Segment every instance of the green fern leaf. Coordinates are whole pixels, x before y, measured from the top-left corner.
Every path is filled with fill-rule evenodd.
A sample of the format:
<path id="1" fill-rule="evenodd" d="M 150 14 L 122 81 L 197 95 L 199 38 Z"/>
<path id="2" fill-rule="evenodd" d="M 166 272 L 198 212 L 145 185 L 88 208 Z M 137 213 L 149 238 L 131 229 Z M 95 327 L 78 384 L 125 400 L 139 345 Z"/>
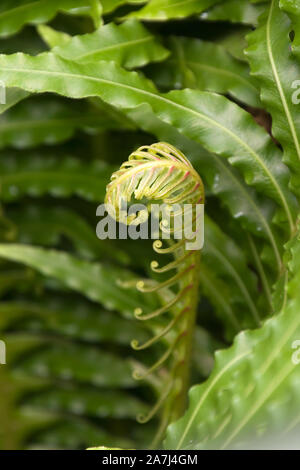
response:
<path id="1" fill-rule="evenodd" d="M 148 0 L 101 0 L 101 4 L 103 9 L 103 13 L 106 14 L 110 13 L 115 10 L 119 7 L 125 4 L 134 5 L 144 4 Z"/>
<path id="2" fill-rule="evenodd" d="M 223 2 L 220 2 L 210 10 L 203 15 L 204 18 L 213 21 L 229 21 L 233 23 L 240 23 L 252 25 L 257 25 L 258 19 L 264 10 L 264 5 L 256 4 L 248 0 L 223 0 Z"/>
<path id="3" fill-rule="evenodd" d="M 296 203 L 288 188 L 289 173 L 281 161 L 281 153 L 262 129 L 254 123 L 250 115 L 224 97 L 194 90 L 173 91 L 165 95 L 159 95 L 153 85 L 134 72 L 125 72 L 114 64 L 105 62 L 96 66 L 67 62 L 50 53 L 34 57 L 23 55 L 1 56 L 0 61 L 1 68 L 0 77 L 10 86 L 21 86 L 28 91 L 39 92 L 51 91 L 75 98 L 93 96 L 97 96 L 113 105 L 127 108 L 135 108 L 143 103 L 148 102 L 158 117 L 178 128 L 188 137 L 197 141 L 210 150 L 229 159 L 232 164 L 242 170 L 248 184 L 252 184 L 260 191 L 277 201 L 282 207 L 284 213 L 281 217 L 288 221 L 289 228 L 293 233 Z"/>
<path id="4" fill-rule="evenodd" d="M 236 99 L 255 107 L 260 107 L 260 102 L 258 88 L 255 80 L 250 77 L 248 66 L 229 55 L 225 48 L 220 45 L 201 40 L 175 37 L 171 37 L 168 42 L 167 45 L 172 54 L 170 58 L 162 64 L 153 65 L 149 70 L 150 76 L 161 89 L 165 90 L 169 90 L 173 88 L 193 88 L 225 94 L 229 94 Z"/>
<path id="5" fill-rule="evenodd" d="M 229 237 L 225 235 L 215 223 L 206 216 L 205 221 L 205 245 L 203 249 L 203 264 L 213 270 L 218 279 L 225 281 L 228 289 L 232 281 L 234 285 L 231 294 L 231 309 L 236 303 L 241 311 L 242 304 L 244 312 L 235 317 L 234 325 L 238 327 L 238 331 L 250 326 L 260 326 L 260 315 L 255 302 L 257 295 L 257 287 L 255 278 L 248 268 L 246 259 L 241 250 Z M 234 310 L 238 311 L 238 307 Z"/>
<path id="6" fill-rule="evenodd" d="M 276 139 L 280 142 L 284 149 L 284 160 L 289 166 L 293 173 L 291 182 L 294 192 L 299 195 L 300 146 L 300 119 L 297 105 L 293 103 L 293 91 L 292 84 L 300 77 L 300 67 L 290 51 L 289 33 L 291 29 L 290 21 L 285 13 L 280 10 L 277 1 L 272 0 L 264 15 L 260 19 L 259 27 L 252 33 L 248 37 L 249 46 L 246 52 L 251 66 L 252 74 L 260 80 L 261 88 L 261 97 L 272 117 L 272 132 Z M 279 26 L 281 30 L 280 36 L 278 32 Z"/>
<path id="7" fill-rule="evenodd" d="M 66 286 L 81 293 L 90 299 L 98 302 L 104 305 L 109 310 L 115 309 L 126 314 L 131 315 L 134 310 L 142 305 L 153 305 L 153 302 L 146 302 L 142 300 L 141 294 L 137 293 L 128 292 L 117 285 L 117 280 L 124 281 L 124 279 L 133 278 L 133 274 L 128 271 L 85 261 L 76 258 L 70 255 L 53 250 L 48 250 L 30 246 L 13 244 L 9 245 L 2 244 L 0 247 L 0 257 L 9 260 L 22 263 L 35 269 L 45 275 L 56 279 Z"/>
<path id="8" fill-rule="evenodd" d="M 38 353 L 34 349 L 27 353 L 26 357 L 20 358 L 14 367 L 15 373 L 21 374 L 38 378 L 57 380 L 60 378 L 67 381 L 75 381 L 79 383 L 101 387 L 119 388 L 120 387 L 129 388 L 137 385 L 131 375 L 132 368 L 129 360 L 120 361 L 118 357 L 93 346 L 89 346 L 57 341 L 53 348 L 53 339 L 51 340 L 52 344 L 48 344 L 40 338 L 41 345 L 39 345 Z"/>
<path id="9" fill-rule="evenodd" d="M 74 386 L 70 385 L 60 389 L 51 389 L 35 394 L 27 399 L 23 407 L 27 410 L 32 407 L 36 410 L 45 410 L 55 413 L 63 413 L 76 414 L 76 416 L 89 417 L 123 419 L 129 418 L 134 419 L 138 412 L 146 412 L 147 408 L 144 403 L 128 393 L 121 391 L 108 391 L 92 389 L 85 386 Z"/>
<path id="10" fill-rule="evenodd" d="M 78 8 L 83 14 L 87 14 L 92 17 L 96 26 L 99 25 L 101 9 L 98 0 L 77 0 L 75 7 L 73 0 L 62 0 L 58 1 L 52 0 L 51 1 L 45 0 L 20 0 L 17 6 L 15 0 L 6 0 L 1 3 L 0 12 L 0 36 L 5 37 L 17 32 L 26 24 L 36 24 L 51 20 L 58 12 L 72 13 L 73 10 L 75 13 Z"/>
<path id="11" fill-rule="evenodd" d="M 300 32 L 299 34 L 300 28 L 300 10 L 299 3 L 295 0 L 280 0 L 279 5 L 289 16 L 291 19 L 293 28 L 294 36 L 293 40 L 292 47 L 293 52 L 299 60 L 300 58 Z"/>
<path id="12" fill-rule="evenodd" d="M 235 27 L 233 31 L 230 30 L 224 35 L 220 38 L 216 39 L 217 44 L 219 44 L 225 48 L 231 56 L 241 61 L 245 61 L 244 49 L 246 48 L 247 42 L 245 37 L 251 30 L 250 26 L 244 25 L 240 25 Z"/>
<path id="13" fill-rule="evenodd" d="M 25 331 L 42 335 L 52 334 L 74 340 L 79 340 L 86 343 L 107 343 L 110 341 L 117 344 L 128 345 L 133 337 L 139 338 L 142 341 L 146 341 L 149 337 L 148 331 L 146 330 L 145 326 L 134 320 L 130 321 L 116 314 L 101 310 L 97 307 L 83 299 L 79 299 L 73 300 L 65 295 L 64 297 L 56 295 L 49 295 L 39 299 L 39 302 L 26 300 L 18 301 L 0 302 L 0 310 L 1 314 L 0 323 L 1 334 L 6 332 L 17 331 Z"/>
<path id="14" fill-rule="evenodd" d="M 129 20 L 118 26 L 113 23 L 106 24 L 91 34 L 73 36 L 65 45 L 53 47 L 52 52 L 63 58 L 81 63 L 88 63 L 97 62 L 101 60 L 113 61 L 129 69 L 142 66 L 150 62 L 164 60 L 168 55 L 168 51 L 161 45 L 154 35 L 147 31 L 142 24 L 135 20 Z"/>
<path id="15" fill-rule="evenodd" d="M 1 101 L 0 106 L 0 115 L 16 104 L 24 99 L 29 95 L 26 91 L 16 88 L 10 88 L 5 91 L 5 103 L 4 105 Z"/>
<path id="16" fill-rule="evenodd" d="M 24 155 L 20 159 L 20 155 L 13 153 L 8 153 L 9 158 L 1 160 L 0 166 L 1 170 L 1 197 L 2 201 L 14 201 L 25 195 L 29 195 L 33 197 L 38 197 L 49 192 L 53 197 L 64 197 L 75 194 L 88 200 L 96 201 L 100 202 L 104 200 L 105 190 L 106 184 L 113 167 L 102 162 L 98 161 L 91 162 L 89 169 L 78 159 L 72 157 L 60 158 L 49 156 L 50 155 L 41 157 L 40 153 Z"/>
<path id="17" fill-rule="evenodd" d="M 51 208 L 40 205 L 29 205 L 20 209 L 14 208 L 7 210 L 8 217 L 18 228 L 17 242 L 24 243 L 47 246 L 59 246 L 63 236 L 70 240 L 75 251 L 81 256 L 88 259 L 109 259 L 125 265 L 130 265 L 130 258 L 126 251 L 121 249 L 114 244 L 112 240 L 106 240 L 105 244 L 98 239 L 95 231 L 88 222 L 75 211 L 61 207 L 55 207 Z"/>
<path id="18" fill-rule="evenodd" d="M 206 10 L 210 7 L 218 2 L 220 0 L 150 0 L 143 8 L 134 12 L 129 14 L 128 17 L 132 17 L 139 18 L 145 20 L 165 20 L 175 18 L 183 18 L 192 15 L 198 14 Z"/>
<path id="19" fill-rule="evenodd" d="M 36 146 L 43 144 L 51 145 L 59 143 L 69 139 L 74 135 L 77 129 L 80 129 L 90 133 L 96 133 L 108 129 L 119 129 L 123 127 L 106 113 L 98 111 L 92 107 L 82 103 L 78 104 L 53 98 L 44 97 L 47 99 L 41 100 L 29 99 L 19 104 L 0 116 L 0 148 L 10 147 L 19 148 L 24 148 Z"/>

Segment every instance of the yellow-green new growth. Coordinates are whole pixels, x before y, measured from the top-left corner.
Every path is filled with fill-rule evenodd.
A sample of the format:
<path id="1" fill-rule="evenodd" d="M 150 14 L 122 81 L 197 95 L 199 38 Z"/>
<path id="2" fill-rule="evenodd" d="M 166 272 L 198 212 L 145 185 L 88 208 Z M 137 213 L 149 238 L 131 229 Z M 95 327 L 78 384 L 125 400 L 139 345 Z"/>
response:
<path id="1" fill-rule="evenodd" d="M 153 280 L 141 280 L 136 283 L 137 289 L 145 293 L 157 293 L 163 305 L 153 312 L 145 313 L 140 309 L 136 309 L 135 315 L 140 321 L 159 319 L 160 328 L 153 338 L 141 345 L 136 340 L 132 340 L 132 347 L 137 350 L 148 348 L 161 339 L 166 346 L 166 350 L 158 361 L 146 371 L 134 370 L 134 376 L 138 381 L 155 373 L 159 384 L 159 399 L 147 416 L 138 416 L 139 422 L 147 422 L 161 408 L 161 423 L 155 439 L 155 443 L 160 441 L 168 423 L 177 419 L 185 411 L 187 390 L 189 386 L 189 368 L 198 299 L 198 277 L 200 258 L 199 250 L 187 250 L 185 238 L 178 240 L 175 234 L 175 211 L 169 230 L 172 236 L 170 240 L 164 240 L 166 247 L 160 239 L 154 241 L 153 248 L 158 254 L 171 255 L 173 260 L 161 268 L 156 260 L 151 262 L 151 269 L 157 273 L 174 272 L 172 276 L 160 283 Z M 113 207 L 115 220 L 137 225 L 145 220 L 145 214 L 139 213 L 124 219 L 121 204 L 144 199 L 169 206 L 190 204 L 192 214 L 190 218 L 191 232 L 194 228 L 196 220 L 196 205 L 204 203 L 204 188 L 201 178 L 184 155 L 170 144 L 164 143 L 156 143 L 150 146 L 142 146 L 131 154 L 129 158 L 112 176 L 107 188 L 105 203 Z M 166 231 L 164 220 L 160 220 L 160 236 Z"/>

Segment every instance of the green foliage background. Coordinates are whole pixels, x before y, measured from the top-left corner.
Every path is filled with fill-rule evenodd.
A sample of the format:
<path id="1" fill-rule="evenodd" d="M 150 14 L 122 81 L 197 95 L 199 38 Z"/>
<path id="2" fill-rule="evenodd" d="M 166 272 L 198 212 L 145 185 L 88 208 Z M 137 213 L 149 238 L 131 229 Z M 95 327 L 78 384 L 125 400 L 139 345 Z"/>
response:
<path id="1" fill-rule="evenodd" d="M 298 0 L 148 0 L 59 0 L 4 0 L 0 6 L 0 81 L 6 88 L 6 104 L 0 104 L 0 258 L 0 336 L 7 344 L 7 365 L 0 365 L 0 449 L 75 449 L 99 445 L 111 447 L 148 448 L 157 423 L 155 419 L 144 425 L 136 423 L 136 414 L 148 411 L 160 393 L 160 385 L 151 375 L 144 383 L 132 379 L 132 367 L 145 368 L 163 353 L 163 343 L 143 353 L 130 349 L 131 339 L 147 340 L 154 328 L 134 319 L 133 312 L 138 306 L 146 310 L 166 300 L 148 297 L 133 289 L 124 289 L 119 281 L 151 276 L 149 265 L 153 257 L 150 241 L 98 240 L 95 233 L 97 206 L 103 201 L 111 173 L 139 146 L 163 139 L 183 151 L 204 180 L 206 192 L 205 244 L 200 271 L 200 298 L 192 364 L 192 385 L 187 413 L 168 428 L 164 447 L 174 449 L 243 448 L 273 434 L 286 441 L 299 430 L 300 416 L 299 400 L 300 368 L 292 360 L 294 342 L 300 339 L 300 245 L 298 231 L 300 172 L 300 125 L 297 83 L 300 78 L 300 9 Z"/>

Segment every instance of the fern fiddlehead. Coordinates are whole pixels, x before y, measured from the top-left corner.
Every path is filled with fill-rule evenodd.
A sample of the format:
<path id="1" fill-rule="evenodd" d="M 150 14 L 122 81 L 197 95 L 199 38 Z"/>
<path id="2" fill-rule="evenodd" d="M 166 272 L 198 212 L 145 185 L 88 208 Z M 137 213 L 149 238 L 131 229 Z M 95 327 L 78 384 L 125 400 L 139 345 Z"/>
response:
<path id="1" fill-rule="evenodd" d="M 159 442 L 168 423 L 178 418 L 184 411 L 189 378 L 189 369 L 198 297 L 198 275 L 200 259 L 200 250 L 188 248 L 188 241 L 194 241 L 201 229 L 198 208 L 204 204 L 204 188 L 201 178 L 183 154 L 171 145 L 162 142 L 140 147 L 130 155 L 129 159 L 113 174 L 107 187 L 105 204 L 115 219 L 128 225 L 138 225 L 145 221 L 153 207 L 150 202 L 162 204 L 166 211 L 159 218 L 159 229 L 153 245 L 154 251 L 159 254 L 172 256 L 173 259 L 161 268 L 157 261 L 152 261 L 151 268 L 156 273 L 172 273 L 167 279 L 160 282 L 153 280 L 141 280 L 136 283 L 136 288 L 142 292 L 152 294 L 157 293 L 162 302 L 162 306 L 149 314 L 138 309 L 133 313 L 141 321 L 159 321 L 159 326 L 155 326 L 155 336 L 142 345 L 135 340 L 132 341 L 132 347 L 137 350 L 145 349 L 162 339 L 166 346 L 165 352 L 150 368 L 142 371 L 138 369 L 134 371 L 134 377 L 138 380 L 157 374 L 160 386 L 158 400 L 148 415 L 138 417 L 140 422 L 147 422 L 161 409 L 161 423 L 154 442 Z M 122 204 L 146 199 L 148 202 L 147 211 L 142 211 L 124 218 Z M 183 226 L 178 224 L 178 215 L 183 216 Z M 167 223 L 165 217 L 166 212 L 170 216 Z"/>

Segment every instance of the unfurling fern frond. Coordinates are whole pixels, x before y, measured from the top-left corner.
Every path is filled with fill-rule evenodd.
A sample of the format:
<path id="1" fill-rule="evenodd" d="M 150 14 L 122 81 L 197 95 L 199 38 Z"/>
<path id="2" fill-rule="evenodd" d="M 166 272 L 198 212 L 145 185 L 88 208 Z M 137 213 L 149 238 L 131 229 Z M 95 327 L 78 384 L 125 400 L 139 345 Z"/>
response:
<path id="1" fill-rule="evenodd" d="M 200 257 L 199 245 L 195 250 L 195 242 L 203 228 L 200 221 L 204 200 L 204 189 L 201 179 L 190 163 L 182 153 L 168 143 L 157 143 L 150 146 L 144 146 L 133 152 L 128 159 L 112 176 L 106 192 L 106 203 L 108 212 L 119 222 L 123 222 L 130 226 L 147 222 L 149 213 L 153 216 L 153 206 L 150 202 L 162 204 L 162 215 L 158 217 L 159 225 L 157 236 L 152 246 L 156 253 L 174 257 L 162 268 L 156 260 L 151 263 L 152 270 L 159 274 L 173 271 L 172 275 L 161 282 L 153 280 L 141 280 L 136 283 L 137 289 L 145 293 L 157 293 L 163 304 L 160 308 L 148 314 L 137 308 L 134 313 L 137 318 L 142 321 L 148 320 L 155 331 L 155 336 L 142 345 L 133 339 L 132 346 L 136 351 L 150 347 L 159 340 L 163 340 L 166 349 L 160 358 L 146 371 L 134 370 L 134 377 L 138 380 L 151 377 L 155 372 L 159 379 L 159 397 L 151 412 L 146 416 L 138 416 L 139 422 L 147 422 L 161 408 L 161 423 L 154 442 L 159 442 L 168 423 L 178 418 L 184 411 L 188 384 L 190 360 L 198 296 L 198 277 Z M 147 210 L 141 210 L 133 215 L 125 215 L 122 207 L 133 202 L 147 199 Z M 184 214 L 184 236 L 177 219 Z M 169 218 L 164 217 L 167 213 Z"/>

